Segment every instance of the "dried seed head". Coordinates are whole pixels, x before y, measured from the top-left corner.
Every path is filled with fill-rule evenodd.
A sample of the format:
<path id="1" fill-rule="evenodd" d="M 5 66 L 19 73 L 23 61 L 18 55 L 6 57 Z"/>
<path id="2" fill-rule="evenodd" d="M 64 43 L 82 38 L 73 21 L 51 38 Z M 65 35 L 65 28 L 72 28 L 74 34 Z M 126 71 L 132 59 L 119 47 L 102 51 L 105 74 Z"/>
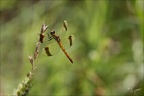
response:
<path id="1" fill-rule="evenodd" d="M 32 66 L 34 65 L 34 60 L 32 56 L 28 56 L 29 59 Z"/>

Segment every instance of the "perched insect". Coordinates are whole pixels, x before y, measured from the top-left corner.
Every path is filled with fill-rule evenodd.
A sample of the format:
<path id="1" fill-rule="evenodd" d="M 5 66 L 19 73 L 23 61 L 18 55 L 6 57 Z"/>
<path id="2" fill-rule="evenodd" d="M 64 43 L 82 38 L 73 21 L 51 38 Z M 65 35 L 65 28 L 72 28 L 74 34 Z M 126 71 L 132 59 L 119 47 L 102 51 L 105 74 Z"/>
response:
<path id="1" fill-rule="evenodd" d="M 70 57 L 66 51 L 66 49 L 67 49 L 73 45 L 74 37 L 73 35 L 68 36 L 68 38 L 61 38 L 64 36 L 67 31 L 67 23 L 66 19 L 63 23 L 62 28 L 60 30 L 60 35 L 57 34 L 56 31 L 52 31 L 49 33 L 47 33 L 48 41 L 54 40 L 55 42 L 52 43 L 48 45 L 44 48 L 44 50 L 47 55 L 48 56 L 52 56 L 59 52 L 59 49 L 61 49 L 70 61 L 72 64 L 73 62 L 73 61 Z M 63 33 L 64 35 L 62 35 Z"/>

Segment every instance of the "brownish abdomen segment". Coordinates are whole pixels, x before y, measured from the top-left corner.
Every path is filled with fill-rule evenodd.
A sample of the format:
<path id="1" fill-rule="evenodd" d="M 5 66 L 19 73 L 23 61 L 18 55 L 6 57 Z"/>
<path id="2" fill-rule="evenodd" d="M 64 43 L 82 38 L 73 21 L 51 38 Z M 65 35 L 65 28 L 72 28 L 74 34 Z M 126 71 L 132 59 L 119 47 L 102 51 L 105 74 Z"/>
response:
<path id="1" fill-rule="evenodd" d="M 70 61 L 72 64 L 73 62 L 73 61 L 68 54 L 61 43 L 62 42 L 58 42 L 59 45 L 62 50 Z"/>

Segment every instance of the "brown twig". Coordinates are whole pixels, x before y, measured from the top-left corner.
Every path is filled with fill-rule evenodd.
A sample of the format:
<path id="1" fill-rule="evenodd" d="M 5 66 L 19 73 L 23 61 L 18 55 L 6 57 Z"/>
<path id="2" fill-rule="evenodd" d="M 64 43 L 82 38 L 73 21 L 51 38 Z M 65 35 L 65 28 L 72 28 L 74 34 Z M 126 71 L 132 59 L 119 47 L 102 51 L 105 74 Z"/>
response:
<path id="1" fill-rule="evenodd" d="M 34 75 L 36 68 L 35 64 L 34 63 L 35 60 L 38 56 L 41 42 L 42 43 L 43 43 L 44 35 L 44 33 L 48 27 L 48 25 L 47 27 L 44 23 L 41 28 L 41 29 L 38 42 L 37 42 L 35 50 L 33 56 L 28 56 L 30 62 L 32 66 L 32 68 L 30 72 L 28 73 L 26 78 L 19 84 L 17 89 L 14 90 L 13 95 L 20 96 L 27 96 L 30 89 L 31 88 Z"/>

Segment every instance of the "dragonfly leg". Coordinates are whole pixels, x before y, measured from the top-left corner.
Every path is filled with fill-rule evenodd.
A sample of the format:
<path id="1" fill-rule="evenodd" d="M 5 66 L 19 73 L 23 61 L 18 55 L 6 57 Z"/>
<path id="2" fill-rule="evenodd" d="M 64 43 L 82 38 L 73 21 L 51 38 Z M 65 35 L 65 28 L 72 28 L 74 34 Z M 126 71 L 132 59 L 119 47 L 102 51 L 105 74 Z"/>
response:
<path id="1" fill-rule="evenodd" d="M 49 41 L 53 39 L 53 37 L 49 37 L 48 40 Z"/>
<path id="2" fill-rule="evenodd" d="M 47 40 L 49 41 L 53 39 L 53 38 L 48 32 L 47 34 L 47 38 L 48 36 Z"/>

